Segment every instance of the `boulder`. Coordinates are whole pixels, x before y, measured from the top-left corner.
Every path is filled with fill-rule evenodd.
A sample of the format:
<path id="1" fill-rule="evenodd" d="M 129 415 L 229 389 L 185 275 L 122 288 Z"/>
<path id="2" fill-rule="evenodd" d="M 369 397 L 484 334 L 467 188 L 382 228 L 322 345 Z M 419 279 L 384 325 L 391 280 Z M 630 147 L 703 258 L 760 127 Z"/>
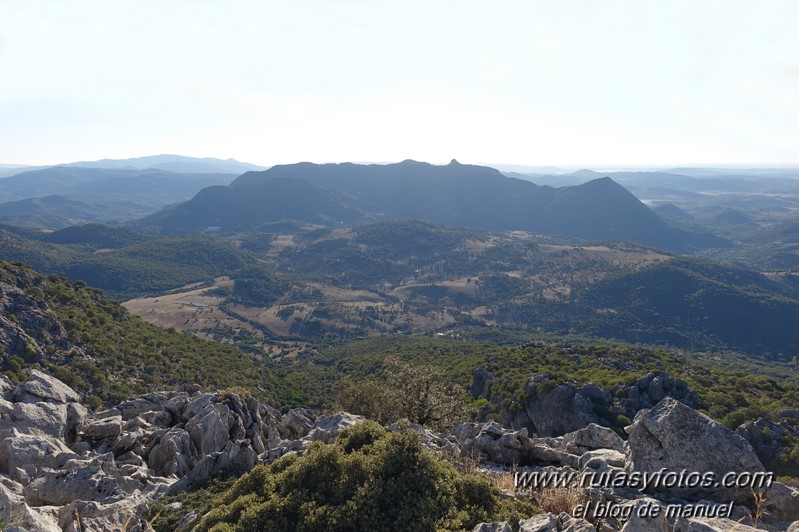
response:
<path id="1" fill-rule="evenodd" d="M 666 397 L 654 407 L 636 419 L 628 441 L 625 470 L 652 474 L 663 469 L 678 473 L 684 470 L 699 473 L 713 472 L 718 480 L 729 472 L 762 472 L 764 469 L 751 446 L 741 437 L 717 422 L 670 397 Z M 751 490 L 740 488 L 717 488 L 708 490 L 700 485 L 694 487 L 675 485 L 668 487 L 662 486 L 658 487 L 650 486 L 649 492 L 660 492 L 669 496 L 692 500 L 703 498 L 725 502 L 730 500 L 743 501 L 751 496 Z"/>
<path id="2" fill-rule="evenodd" d="M 578 447 L 589 449 L 612 449 L 616 451 L 623 452 L 624 448 L 624 441 L 616 432 L 609 428 L 598 425 L 595 423 L 590 423 L 589 425 L 576 431 L 563 435 L 563 441 L 566 445 L 570 443 Z"/>
<path id="3" fill-rule="evenodd" d="M 218 402 L 219 394 L 211 393 L 204 393 L 193 397 L 190 399 L 180 413 L 180 416 L 185 422 L 196 416 L 211 404 Z"/>
<path id="4" fill-rule="evenodd" d="M 185 430 L 177 427 L 173 427 L 155 439 L 149 452 L 147 464 L 159 475 L 166 476 L 174 475 L 181 477 L 189 473 L 197 462 L 191 438 Z"/>
<path id="5" fill-rule="evenodd" d="M 283 439 L 294 440 L 302 438 L 307 435 L 313 426 L 315 419 L 314 414 L 308 410 L 304 409 L 292 409 L 280 419 L 277 425 L 280 435 Z"/>
<path id="6" fill-rule="evenodd" d="M 149 501 L 137 491 L 122 500 L 106 503 L 92 501 L 76 500 L 60 508 L 58 515 L 58 524 L 61 529 L 67 532 L 100 531 L 134 531 L 139 532 L 152 531 L 150 525 L 141 517 L 146 511 Z"/>
<path id="7" fill-rule="evenodd" d="M 15 480 L 22 480 L 21 472 L 26 471 L 34 472 L 42 468 L 61 468 L 69 459 L 77 457 L 60 439 L 39 435 L 20 434 L 13 428 L 0 431 L 0 473 L 8 474 Z"/>
<path id="8" fill-rule="evenodd" d="M 186 475 L 170 486 L 166 492 L 166 495 L 175 495 L 183 491 L 192 489 L 205 484 L 210 479 L 221 476 L 239 475 L 247 471 L 240 469 L 241 461 L 234 462 L 228 452 L 223 451 L 212 453 L 206 456 Z"/>
<path id="9" fill-rule="evenodd" d="M 345 412 L 340 412 L 333 415 L 322 418 L 315 422 L 306 437 L 312 441 L 322 441 L 328 444 L 334 443 L 338 435 L 344 430 L 366 420 L 363 416 L 350 414 Z"/>
<path id="10" fill-rule="evenodd" d="M 59 403 L 63 404 L 71 402 L 79 403 L 81 399 L 77 393 L 61 381 L 32 368 L 29 372 L 29 377 L 27 381 L 19 383 L 11 393 L 12 398 L 16 402 L 36 403 L 41 402 Z"/>
<path id="11" fill-rule="evenodd" d="M 747 525 L 723 518 L 694 518 L 688 519 L 682 518 L 678 518 L 675 523 L 673 530 L 675 532 L 756 532 L 756 529 Z"/>
<path id="12" fill-rule="evenodd" d="M 659 506 L 663 508 L 662 504 L 656 500 L 649 498 L 644 498 L 636 501 L 632 505 L 633 509 L 629 518 L 622 527 L 621 532 L 672 532 L 672 527 L 662 511 L 657 517 L 646 517 L 642 515 L 647 512 L 640 507 L 647 505 L 648 507 Z"/>
<path id="13" fill-rule="evenodd" d="M 43 402 L 31 403 L 10 403 L 0 398 L 0 429 L 7 429 L 14 428 L 20 433 L 32 435 L 40 435 L 63 439 L 67 433 L 68 411 L 68 405 Z"/>
<path id="14" fill-rule="evenodd" d="M 10 395 L 15 386 L 7 376 L 3 374 L 0 374 L 0 398 L 6 399 L 10 399 Z"/>
<path id="15" fill-rule="evenodd" d="M 476 526 L 473 530 L 473 532 L 513 532 L 511 527 L 508 522 L 501 522 L 497 523 L 481 523 Z"/>
<path id="16" fill-rule="evenodd" d="M 110 417 L 89 422 L 81 427 L 80 431 L 84 437 L 93 440 L 99 440 L 120 435 L 122 431 L 122 415 Z"/>
<path id="17" fill-rule="evenodd" d="M 49 512 L 30 507 L 23 498 L 21 485 L 8 479 L 4 479 L 0 484 L 0 523 L 15 523 L 20 529 L 41 532 L 61 532 L 58 522 Z"/>
<path id="18" fill-rule="evenodd" d="M 528 460 L 522 460 L 522 448 L 525 440 L 529 441 L 526 428 L 518 431 L 506 431 L 493 421 L 483 424 L 479 433 L 472 439 L 464 441 L 461 446 L 461 455 L 465 457 L 478 458 L 482 461 L 487 461 L 507 465 L 528 465 Z"/>
<path id="19" fill-rule="evenodd" d="M 550 513 L 546 513 L 533 516 L 531 518 L 519 521 L 519 532 L 546 532 L 557 531 L 559 523 L 558 517 Z"/>
<path id="20" fill-rule="evenodd" d="M 490 400 L 490 383 L 494 380 L 494 376 L 490 372 L 485 366 L 479 366 L 473 375 L 470 391 L 473 398 L 484 397 Z"/>
<path id="21" fill-rule="evenodd" d="M 546 445 L 535 444 L 531 441 L 524 449 L 522 465 L 533 464 L 551 464 L 563 466 L 567 466 L 574 469 L 578 468 L 579 462 L 579 457 L 564 451 L 552 448 Z"/>
<path id="22" fill-rule="evenodd" d="M 599 464 L 603 463 L 613 467 L 623 468 L 625 464 L 625 455 L 617 450 L 609 449 L 596 449 L 585 453 L 579 457 L 578 467 L 580 470 L 587 469 L 599 469 Z"/>
<path id="23" fill-rule="evenodd" d="M 779 519 L 786 520 L 794 520 L 799 519 L 799 489 L 779 482 L 774 482 L 767 490 L 765 494 L 765 508 L 774 513 Z"/>
<path id="24" fill-rule="evenodd" d="M 595 526 L 590 523 L 586 520 L 581 518 L 571 518 L 566 513 L 562 513 L 559 517 L 559 527 L 557 530 L 564 532 L 597 532 Z"/>
<path id="25" fill-rule="evenodd" d="M 659 373 L 649 373 L 636 381 L 626 390 L 622 403 L 625 411 L 630 415 L 635 415 L 640 409 L 650 408 L 667 396 L 677 400 L 695 409 L 699 404 L 698 394 L 688 388 L 687 383 L 680 379 L 670 377 L 663 372 Z"/>
<path id="26" fill-rule="evenodd" d="M 799 437 L 799 426 L 793 418 L 788 417 L 785 419 L 776 421 L 763 419 L 746 422 L 736 429 L 736 433 L 741 436 L 750 443 L 765 467 L 772 469 L 780 464 L 781 459 L 792 451 L 793 447 L 787 442 L 796 441 Z"/>
<path id="27" fill-rule="evenodd" d="M 200 456 L 205 456 L 221 450 L 230 439 L 229 432 L 233 423 L 229 409 L 226 405 L 211 403 L 207 405 L 186 423 L 185 428 Z"/>
<path id="28" fill-rule="evenodd" d="M 143 397 L 138 397 L 121 403 L 116 407 L 123 420 L 127 421 L 146 412 L 160 410 L 160 405 L 150 400 Z"/>

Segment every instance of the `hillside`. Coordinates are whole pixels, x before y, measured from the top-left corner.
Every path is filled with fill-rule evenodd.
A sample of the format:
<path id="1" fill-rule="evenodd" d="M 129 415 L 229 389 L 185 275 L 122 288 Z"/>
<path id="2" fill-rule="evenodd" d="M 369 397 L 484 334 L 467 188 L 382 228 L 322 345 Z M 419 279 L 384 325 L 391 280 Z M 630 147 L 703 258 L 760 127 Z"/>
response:
<path id="1" fill-rule="evenodd" d="M 119 305 L 103 296 L 101 291 L 54 276 L 45 277 L 28 268 L 0 261 L 0 345 L 3 351 L 2 369 L 13 381 L 24 377 L 20 370 L 26 367 L 39 367 L 62 380 L 83 394 L 89 403 L 98 406 L 100 402 L 126 399 L 133 393 L 142 393 L 159 388 L 174 388 L 186 383 L 197 383 L 204 387 L 222 388 L 236 386 L 245 387 L 265 398 L 274 398 L 276 384 L 268 371 L 250 356 L 234 348 L 203 340 L 151 325 L 132 315 Z"/>
<path id="2" fill-rule="evenodd" d="M 40 233 L 35 240 L 0 229 L 0 257 L 13 262 L 23 262 L 49 274 L 62 275 L 74 281 L 83 281 L 92 286 L 106 290 L 119 297 L 158 293 L 193 283 L 211 281 L 219 275 L 231 275 L 248 266 L 258 264 L 258 260 L 251 252 L 239 249 L 230 242 L 202 235 L 155 238 L 123 228 L 90 224 L 68 228 L 50 233 Z M 268 278 L 269 272 L 263 271 L 263 275 Z"/>
<path id="3" fill-rule="evenodd" d="M 236 344 L 258 353 L 272 353 L 277 339 L 284 348 L 294 351 L 298 342 L 393 333 L 419 333 L 475 326 L 493 326 L 558 334 L 573 333 L 703 351 L 732 350 L 786 361 L 799 352 L 799 340 L 790 324 L 799 318 L 799 277 L 788 274 L 767 274 L 670 254 L 631 244 L 580 245 L 518 231 L 509 233 L 451 227 L 421 221 L 385 221 L 348 228 L 309 228 L 294 224 L 276 224 L 226 238 L 204 235 L 156 237 L 117 227 L 90 225 L 37 234 L 0 232 L 0 252 L 7 260 L 28 263 L 43 271 L 101 288 L 117 299 L 135 299 L 126 304 L 139 315 L 158 324 Z"/>
<path id="4" fill-rule="evenodd" d="M 556 334 L 572 333 L 698 350 L 722 351 L 729 349 L 775 359 L 789 359 L 799 352 L 799 340 L 788 323 L 799 318 L 799 284 L 790 276 L 775 276 L 674 255 L 630 244 L 580 245 L 521 232 L 504 233 L 458 228 L 417 221 L 376 222 L 352 228 L 300 230 L 292 234 L 252 232 L 235 236 L 240 250 L 260 259 L 275 276 L 231 274 L 229 280 L 209 288 L 188 287 L 168 297 L 150 296 L 125 303 L 144 318 L 190 332 L 228 340 L 232 337 L 216 324 L 232 324 L 239 342 L 259 352 L 273 353 L 275 336 L 289 340 L 317 341 L 392 333 L 457 332 L 472 326 L 491 326 Z M 280 279 L 291 279 L 290 284 L 280 284 Z"/>
<path id="5" fill-rule="evenodd" d="M 247 172 L 225 187 L 208 187 L 188 201 L 135 222 L 136 228 L 156 228 L 166 234 L 199 232 L 212 227 L 228 233 L 250 230 L 265 223 L 291 219 L 330 226 L 356 224 L 379 220 L 416 219 L 452 226 L 471 227 L 500 231 L 521 230 L 595 240 L 625 240 L 672 249 L 684 249 L 709 245 L 723 245 L 723 240 L 706 233 L 691 234 L 672 229 L 624 188 L 606 177 L 577 186 L 557 189 L 537 186 L 531 182 L 507 177 L 492 168 L 460 164 L 454 161 L 445 167 L 410 161 L 397 164 L 381 165 L 331 164 L 319 165 L 304 163 L 274 167 L 262 172 Z"/>
<path id="6" fill-rule="evenodd" d="M 89 222 L 105 223 L 126 220 L 143 216 L 151 212 L 151 208 L 127 202 L 94 202 L 54 195 L 0 203 L 0 222 L 14 225 L 39 228 L 59 229 Z"/>

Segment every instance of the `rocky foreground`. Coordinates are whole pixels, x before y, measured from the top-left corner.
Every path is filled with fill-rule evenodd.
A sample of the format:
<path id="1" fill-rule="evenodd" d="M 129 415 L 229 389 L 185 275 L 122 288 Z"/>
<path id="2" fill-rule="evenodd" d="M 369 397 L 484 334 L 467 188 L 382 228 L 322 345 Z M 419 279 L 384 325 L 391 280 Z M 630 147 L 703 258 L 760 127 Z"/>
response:
<path id="1" fill-rule="evenodd" d="M 0 376 L 0 518 L 8 530 L 53 531 L 152 531 L 145 518 L 147 507 L 158 498 L 200 485 L 217 474 L 237 475 L 291 452 L 300 452 L 312 441 L 333 442 L 341 431 L 364 419 L 344 412 L 322 418 L 307 410 L 293 410 L 284 415 L 250 397 L 245 399 L 234 393 L 207 393 L 189 385 L 178 391 L 149 393 L 126 401 L 111 409 L 91 414 L 80 403 L 80 397 L 64 383 L 32 369 L 29 380 L 15 385 Z M 543 513 L 521 522 L 521 531 L 674 531 L 753 530 L 799 530 L 799 489 L 774 482 L 764 492 L 765 498 L 758 503 L 749 487 L 688 486 L 684 483 L 666 486 L 613 485 L 610 479 L 665 470 L 716 474 L 718 479 L 728 472 L 755 473 L 766 471 L 749 441 L 667 395 L 651 408 L 640 410 L 629 428 L 627 442 L 610 429 L 591 423 L 559 437 L 532 437 L 525 428 L 510 431 L 494 423 L 461 423 L 446 435 L 415 427 L 427 447 L 460 459 L 479 460 L 484 474 L 507 476 L 511 470 L 520 479 L 542 472 L 572 474 L 591 479 L 585 487 L 590 505 L 584 516 L 565 513 Z M 724 517 L 695 517 L 664 514 L 668 509 L 709 508 Z M 510 531 L 507 523 L 483 523 L 477 531 Z M 179 530 L 190 530 L 201 516 L 187 514 Z M 756 424 L 747 427 L 750 442 L 758 430 Z M 506 496 L 531 496 L 523 492 L 507 492 Z M 542 490 L 533 490 L 533 497 L 542 497 Z M 664 509 L 654 518 L 653 507 Z M 632 508 L 627 516 L 619 509 Z"/>

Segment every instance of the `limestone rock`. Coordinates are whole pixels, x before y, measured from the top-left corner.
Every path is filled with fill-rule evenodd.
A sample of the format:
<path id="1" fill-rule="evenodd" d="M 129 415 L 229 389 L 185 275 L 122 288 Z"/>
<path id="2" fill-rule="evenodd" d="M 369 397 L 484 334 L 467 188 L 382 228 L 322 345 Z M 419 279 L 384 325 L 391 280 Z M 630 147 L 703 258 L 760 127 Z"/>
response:
<path id="1" fill-rule="evenodd" d="M 148 456 L 148 464 L 158 475 L 165 476 L 175 475 L 181 477 L 189 473 L 196 464 L 196 460 L 191 438 L 185 430 L 174 426 L 155 440 Z"/>
<path id="2" fill-rule="evenodd" d="M 598 449 L 584 453 L 579 458 L 578 466 L 580 470 L 587 469 L 599 469 L 598 464 L 603 463 L 613 467 L 623 468 L 625 464 L 625 455 L 617 450 L 609 449 Z"/>
<path id="3" fill-rule="evenodd" d="M 305 409 L 292 409 L 281 418 L 277 425 L 280 434 L 283 439 L 294 440 L 302 438 L 308 434 L 313 426 L 315 419 L 313 413 Z"/>
<path id="4" fill-rule="evenodd" d="M 566 384 L 551 386 L 549 376 L 537 374 L 532 376 L 525 388 L 525 394 L 529 397 L 525 410 L 536 431 L 539 436 L 556 436 L 575 431 L 597 421 L 596 416 L 593 412 L 594 406 L 592 401 L 580 395 L 574 387 Z"/>
<path id="5" fill-rule="evenodd" d="M 544 532 L 557 531 L 559 522 L 558 517 L 550 513 L 540 514 L 524 520 L 519 520 L 519 532 Z"/>
<path id="6" fill-rule="evenodd" d="M 495 463 L 509 465 L 516 464 L 527 465 L 527 461 L 522 461 L 522 447 L 525 439 L 529 440 L 526 429 L 511 432 L 503 430 L 499 425 L 493 422 L 488 422 L 483 425 L 481 430 L 473 439 L 464 441 L 461 447 L 461 455 L 467 457 L 475 457 Z"/>
<path id="7" fill-rule="evenodd" d="M 592 423 L 587 426 L 579 430 L 563 435 L 563 441 L 567 444 L 574 444 L 575 446 L 590 449 L 612 449 L 616 451 L 623 452 L 624 448 L 624 442 L 620 436 L 609 428 Z"/>
<path id="8" fill-rule="evenodd" d="M 76 392 L 61 381 L 32 368 L 29 373 L 29 377 L 27 381 L 19 383 L 11 394 L 15 402 L 26 402 L 33 403 L 45 401 L 45 402 L 58 403 L 80 402 L 80 397 Z"/>
<path id="9" fill-rule="evenodd" d="M 643 408 L 650 408 L 667 396 L 677 400 L 695 409 L 699 404 L 698 394 L 688 388 L 687 384 L 681 379 L 670 377 L 663 372 L 659 373 L 649 373 L 636 381 L 631 387 L 626 390 L 625 397 L 622 401 L 624 408 L 629 415 L 633 415 Z"/>
<path id="10" fill-rule="evenodd" d="M 772 512 L 779 518 L 785 520 L 794 520 L 799 519 L 799 489 L 775 481 L 768 489 L 766 493 L 765 507 Z"/>
<path id="11" fill-rule="evenodd" d="M 43 512 L 29 506 L 22 495 L 22 486 L 8 479 L 4 479 L 0 484 L 0 521 L 7 523 L 14 523 L 24 530 L 47 532 L 61 532 L 56 519 L 48 512 Z"/>
<path id="12" fill-rule="evenodd" d="M 494 380 L 494 376 L 490 372 L 485 366 L 479 366 L 473 375 L 470 391 L 473 398 L 484 397 L 490 400 L 490 383 Z"/>
<path id="13" fill-rule="evenodd" d="M 17 402 L 12 404 L 0 398 L 0 429 L 8 429 L 13 428 L 21 433 L 33 435 L 40 435 L 63 439 L 67 433 L 68 411 L 68 405 L 43 402 L 29 403 Z"/>
<path id="14" fill-rule="evenodd" d="M 725 518 L 694 518 L 688 519 L 682 518 L 678 518 L 673 529 L 674 532 L 756 532 L 757 529 L 751 527 Z"/>
<path id="15" fill-rule="evenodd" d="M 322 418 L 315 422 L 312 428 L 306 436 L 312 441 L 322 441 L 328 444 L 334 443 L 339 434 L 344 430 L 366 420 L 363 416 L 355 415 L 344 412 L 340 412 L 330 416 Z"/>
<path id="16" fill-rule="evenodd" d="M 66 461 L 77 456 L 61 440 L 41 435 L 37 436 L 18 433 L 15 428 L 0 431 L 0 473 L 9 474 L 14 480 L 21 480 L 20 471 L 30 470 L 34 472 L 42 468 L 61 468 Z"/>
<path id="17" fill-rule="evenodd" d="M 229 440 L 229 431 L 232 425 L 229 408 L 225 405 L 213 403 L 207 405 L 186 423 L 185 429 L 189 434 L 194 446 L 202 457 L 221 450 Z"/>
<path id="18" fill-rule="evenodd" d="M 473 532 L 512 532 L 512 528 L 510 526 L 508 522 L 500 522 L 498 523 L 481 523 L 476 526 L 473 530 Z"/>
<path id="19" fill-rule="evenodd" d="M 15 386 L 7 376 L 3 374 L 0 374 L 0 398 L 10 399 L 10 395 Z"/>
<path id="20" fill-rule="evenodd" d="M 76 500 L 62 507 L 58 514 L 59 518 L 58 523 L 62 530 L 78 532 L 89 531 L 112 531 L 141 532 L 152 531 L 150 525 L 140 516 L 145 513 L 149 500 L 137 492 L 136 492 L 122 500 L 108 503 L 101 503 L 93 501 Z"/>
<path id="21" fill-rule="evenodd" d="M 149 488 L 150 491 L 163 491 L 171 481 L 150 476 L 146 469 L 128 465 L 120 466 L 114 462 L 111 453 L 86 460 L 72 460 L 57 470 L 47 469 L 41 471 L 23 490 L 27 503 L 34 506 L 52 505 L 63 506 L 76 500 L 93 501 L 105 503 L 122 500 L 138 489 Z"/>
<path id="22" fill-rule="evenodd" d="M 656 517 L 642 517 L 638 511 L 641 506 L 646 505 L 650 507 L 657 506 L 664 507 L 660 502 L 650 498 L 644 498 L 636 501 L 632 506 L 633 509 L 629 518 L 621 529 L 621 532 L 672 532 L 672 527 L 662 512 Z"/>
<path id="23" fill-rule="evenodd" d="M 666 397 L 636 422 L 628 440 L 627 461 L 626 470 L 653 473 L 662 469 L 677 472 L 684 470 L 701 473 L 714 472 L 719 480 L 728 472 L 758 472 L 764 470 L 753 449 L 744 439 L 717 422 L 670 397 Z M 709 498 L 720 501 L 743 500 L 752 495 L 750 490 L 737 488 L 707 490 L 701 487 L 674 486 L 661 488 L 661 492 L 667 495 L 686 499 Z"/>
<path id="24" fill-rule="evenodd" d="M 122 417 L 120 414 L 119 416 L 109 417 L 103 419 L 90 422 L 86 424 L 81 428 L 81 432 L 85 437 L 93 440 L 97 440 L 120 435 L 122 431 Z"/>
<path id="25" fill-rule="evenodd" d="M 794 418 L 787 416 L 782 416 L 786 419 L 776 420 L 768 420 L 764 419 L 746 422 L 736 429 L 736 434 L 740 435 L 751 444 L 764 466 L 770 469 L 779 462 L 784 455 L 792 450 L 792 446 L 785 443 L 799 439 L 799 425 Z"/>

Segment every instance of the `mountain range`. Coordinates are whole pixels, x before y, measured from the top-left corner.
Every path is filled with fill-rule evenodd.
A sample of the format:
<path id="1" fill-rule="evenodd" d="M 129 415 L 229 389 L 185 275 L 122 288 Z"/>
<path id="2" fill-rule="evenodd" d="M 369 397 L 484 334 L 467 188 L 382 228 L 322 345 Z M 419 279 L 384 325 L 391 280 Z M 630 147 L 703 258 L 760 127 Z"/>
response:
<path id="1" fill-rule="evenodd" d="M 449 165 L 439 166 L 410 160 L 388 165 L 322 164 L 304 163 L 276 166 L 265 171 L 244 173 L 227 186 L 214 186 L 203 189 L 189 201 L 168 207 L 133 224 L 137 229 L 154 228 L 165 234 L 186 234 L 212 229 L 227 233 L 247 231 L 266 223 L 288 220 L 331 226 L 359 224 L 383 220 L 416 219 L 453 226 L 479 228 L 497 231 L 518 230 L 595 240 L 630 241 L 673 250 L 725 245 L 725 241 L 706 232 L 690 232 L 672 228 L 622 186 L 608 178 L 599 178 L 580 185 L 557 188 L 537 185 L 529 181 L 507 177 L 493 168 L 461 164 L 454 160 Z"/>

